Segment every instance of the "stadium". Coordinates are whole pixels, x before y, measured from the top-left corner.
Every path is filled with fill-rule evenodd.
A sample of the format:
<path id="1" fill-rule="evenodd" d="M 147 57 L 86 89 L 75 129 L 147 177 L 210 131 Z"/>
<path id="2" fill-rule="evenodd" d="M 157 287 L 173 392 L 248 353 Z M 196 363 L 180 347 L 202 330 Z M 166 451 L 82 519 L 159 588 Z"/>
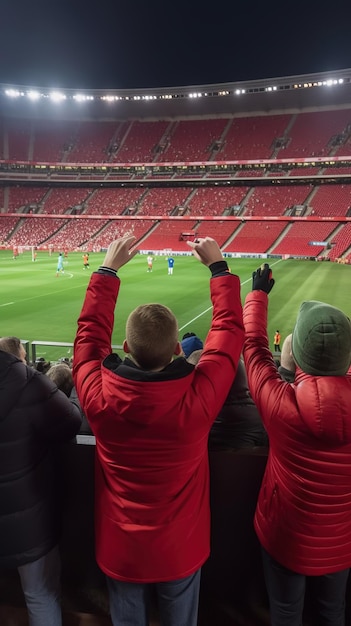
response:
<path id="1" fill-rule="evenodd" d="M 232 272 L 241 277 L 242 299 L 251 288 L 251 273 L 264 262 L 271 264 L 276 283 L 269 305 L 269 334 L 273 343 L 274 329 L 279 328 L 283 338 L 292 331 L 300 302 L 305 298 L 327 302 L 350 314 L 351 226 L 351 69 L 332 72 L 243 82 L 184 87 L 123 90 L 54 91 L 33 86 L 0 85 L 0 237 L 2 334 L 20 336 L 33 363 L 39 356 L 52 363 L 71 355 L 77 320 L 91 272 L 99 268 L 109 243 L 120 236 L 134 234 L 139 253 L 121 274 L 124 301 L 117 309 L 118 319 L 113 338 L 115 350 L 122 348 L 126 316 L 139 303 L 160 301 L 176 312 L 180 332 L 193 331 L 204 340 L 210 325 L 211 310 L 206 269 L 196 266 L 187 242 L 207 235 L 217 240 Z M 212 480 L 224 482 L 214 504 L 213 554 L 204 570 L 200 626 L 267 625 L 267 606 L 253 531 L 248 531 L 265 462 L 264 454 L 253 457 L 234 454 L 230 460 L 212 455 Z M 89 466 L 89 481 L 93 482 L 91 446 L 81 446 L 80 470 L 71 450 L 67 455 L 67 475 L 75 474 L 75 489 L 81 489 L 81 500 L 75 502 L 72 487 L 67 508 L 71 526 L 63 544 L 67 626 L 80 614 L 80 624 L 110 625 L 100 579 L 93 562 L 92 520 L 79 538 L 82 511 L 91 513 L 92 502 L 81 464 Z M 228 542 L 232 527 L 243 539 L 243 546 L 234 546 L 229 560 L 218 557 L 222 534 Z M 18 624 L 25 624 L 15 580 L 9 592 L 0 577 Z M 235 497 L 246 501 L 240 520 L 234 505 L 223 506 Z M 245 472 L 251 477 L 245 494 L 235 477 Z M 175 258 L 174 275 L 167 275 L 167 257 Z M 56 274 L 58 253 L 64 254 L 63 273 Z M 79 560 L 71 556 L 72 544 L 78 543 Z M 152 272 L 147 273 L 147 258 L 151 254 L 154 260 Z M 84 254 L 89 253 L 89 269 L 83 265 Z M 233 559 L 240 563 L 240 568 L 233 568 Z M 349 593 L 347 611 L 351 611 Z"/>
<path id="2" fill-rule="evenodd" d="M 0 237 L 2 259 L 8 269 L 9 291 L 4 293 L 2 313 L 9 322 L 8 334 L 20 334 L 23 340 L 73 342 L 76 316 L 86 283 L 81 281 L 82 253 L 89 251 L 92 269 L 97 269 L 101 253 L 115 237 L 131 232 L 142 255 L 152 251 L 156 259 L 152 282 L 140 280 L 140 301 L 158 299 L 166 286 L 158 257 L 171 253 L 177 257 L 174 279 L 189 262 L 187 240 L 202 235 L 216 238 L 232 266 L 246 284 L 259 259 L 273 259 L 279 272 L 297 266 L 297 274 L 289 272 L 289 281 L 298 281 L 302 293 L 322 280 L 311 280 L 311 275 L 323 275 L 323 293 L 312 291 L 310 298 L 328 300 L 346 310 L 349 272 L 342 268 L 326 268 L 327 264 L 349 265 L 351 257 L 351 161 L 351 73 L 346 70 L 328 73 L 228 84 L 169 89 L 92 91 L 54 91 L 3 85 L 1 90 Z M 281 328 L 283 336 L 290 332 L 301 296 L 292 289 L 289 311 L 281 310 L 287 296 L 278 277 L 277 288 L 283 290 L 272 302 L 269 325 Z M 194 331 L 203 337 L 208 327 L 208 314 L 196 317 L 209 306 L 207 297 L 185 318 L 173 290 L 169 303 L 181 317 L 182 328 L 196 318 Z M 75 271 L 65 296 L 62 283 L 54 285 L 49 273 L 60 251 L 69 252 L 69 268 Z M 60 303 L 70 306 L 72 289 L 76 279 L 77 306 L 65 311 L 66 326 L 54 322 L 60 319 Z M 38 277 L 37 291 L 43 290 L 45 303 L 30 299 Z M 20 302 L 13 292 L 15 269 L 20 275 L 17 289 L 24 295 Z M 60 358 L 61 352 L 45 349 L 50 358 Z M 193 285 L 179 285 L 179 292 L 191 291 Z M 314 267 L 305 260 L 323 262 L 323 268 Z M 134 280 L 143 273 L 141 260 Z M 120 334 L 113 339 L 118 346 L 124 338 Z M 35 356 L 44 356 L 45 350 L 37 348 Z M 32 328 L 31 318 L 41 323 Z M 18 258 L 12 264 L 13 250 Z M 155 279 L 160 269 L 160 283 Z"/>

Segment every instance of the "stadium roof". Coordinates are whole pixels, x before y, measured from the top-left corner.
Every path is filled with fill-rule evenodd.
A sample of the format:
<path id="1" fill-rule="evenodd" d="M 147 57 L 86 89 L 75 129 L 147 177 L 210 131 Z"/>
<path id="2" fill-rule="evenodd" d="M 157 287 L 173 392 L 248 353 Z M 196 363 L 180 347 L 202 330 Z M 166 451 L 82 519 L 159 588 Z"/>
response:
<path id="1" fill-rule="evenodd" d="M 241 116 L 245 114 L 270 114 L 277 112 L 309 110 L 325 108 L 351 108 L 351 69 L 336 71 L 232 83 L 145 89 L 121 90 L 103 90 L 43 89 L 30 86 L 0 85 L 1 108 L 4 116 L 21 117 L 60 117 L 64 119 L 149 119 L 188 118 L 228 116 Z"/>

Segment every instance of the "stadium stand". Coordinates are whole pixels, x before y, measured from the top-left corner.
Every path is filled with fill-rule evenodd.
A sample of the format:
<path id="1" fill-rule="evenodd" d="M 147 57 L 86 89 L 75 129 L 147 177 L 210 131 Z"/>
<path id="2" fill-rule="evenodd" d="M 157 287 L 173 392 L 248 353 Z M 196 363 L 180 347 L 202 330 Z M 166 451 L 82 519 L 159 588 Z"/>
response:
<path id="1" fill-rule="evenodd" d="M 241 159 L 249 160 L 254 159 L 267 159 L 272 157 L 275 151 L 275 140 L 283 136 L 289 121 L 289 116 L 285 115 L 270 115 L 266 116 L 260 116 L 236 118 L 232 122 L 225 137 L 225 141 L 223 147 L 218 156 L 221 161 Z"/>
<path id="2" fill-rule="evenodd" d="M 295 187 L 284 186 L 280 187 L 253 187 L 245 202 L 245 215 L 260 216 L 281 216 L 287 213 L 286 211 L 296 205 L 303 205 L 312 190 L 311 186 L 302 185 Z"/>
<path id="3" fill-rule="evenodd" d="M 311 241 L 323 242 L 328 240 L 336 227 L 336 223 L 324 222 L 297 222 L 290 225 L 282 241 L 272 248 L 272 254 L 277 254 L 307 257 L 315 257 L 324 250 L 325 245 L 312 245 Z"/>
<path id="4" fill-rule="evenodd" d="M 162 159 L 158 160 L 167 162 L 180 161 L 188 162 L 193 161 L 201 161 L 208 160 L 213 152 L 217 152 L 228 120 L 216 119 L 203 119 L 199 120 L 181 120 L 174 122 L 166 139 L 164 151 L 162 153 Z"/>
<path id="5" fill-rule="evenodd" d="M 331 248 L 328 254 L 328 258 L 333 261 L 338 258 L 341 258 L 345 253 L 349 251 L 351 244 L 351 223 L 348 223 L 340 227 L 342 228 L 331 238 L 330 242 Z M 349 254 L 347 258 L 350 258 L 350 254 Z"/>
<path id="6" fill-rule="evenodd" d="M 150 162 L 156 160 L 162 160 L 158 158 L 162 151 L 162 146 L 166 145 L 165 135 L 170 123 L 165 121 L 144 122 L 136 120 L 131 124 L 120 148 L 116 150 L 116 154 L 113 159 L 114 161 L 130 163 L 137 163 Z"/>
<path id="7" fill-rule="evenodd" d="M 242 223 L 241 228 L 237 229 L 237 233 L 229 244 L 225 248 L 225 252 L 246 253 L 264 253 L 268 252 L 275 242 L 282 234 L 287 227 L 287 223 L 281 221 L 277 222 L 273 221 L 266 222 L 258 221 L 250 222 Z"/>

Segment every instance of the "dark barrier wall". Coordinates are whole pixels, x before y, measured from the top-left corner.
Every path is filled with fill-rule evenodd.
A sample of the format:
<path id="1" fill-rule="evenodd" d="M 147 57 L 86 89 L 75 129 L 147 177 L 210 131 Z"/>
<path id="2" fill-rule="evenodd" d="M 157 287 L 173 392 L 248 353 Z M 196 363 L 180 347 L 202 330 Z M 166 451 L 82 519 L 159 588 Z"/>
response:
<path id="1" fill-rule="evenodd" d="M 234 451 L 210 451 L 212 524 L 211 539 L 212 546 L 211 554 L 202 571 L 199 626 L 218 626 L 269 626 L 268 604 L 263 578 L 259 545 L 253 527 L 253 519 L 256 502 L 267 458 L 267 449 L 257 448 Z M 94 625 L 109 623 L 105 578 L 95 563 L 94 550 L 94 464 L 95 446 L 86 444 L 94 438 L 81 438 L 87 443 L 69 444 L 62 448 L 62 462 L 63 532 L 61 545 L 63 593 L 63 611 L 95 614 Z M 16 572 L 1 572 L 0 577 L 0 616 L 3 605 L 24 605 Z M 347 619 L 350 619 L 351 585 L 350 580 L 347 598 Z M 307 608 L 305 625 L 312 626 L 311 612 L 306 601 Z M 77 623 L 63 620 L 65 624 Z M 151 624 L 158 623 L 156 618 Z"/>
<path id="2" fill-rule="evenodd" d="M 223 611 L 234 612 L 247 617 L 268 610 L 261 568 L 260 550 L 253 528 L 253 516 L 258 493 L 264 470 L 267 456 L 266 450 L 258 448 L 253 450 L 229 452 L 218 451 L 210 452 L 212 521 L 212 554 L 202 570 L 201 602 L 212 606 L 221 605 Z M 97 590 L 105 589 L 104 577 L 96 565 L 94 557 L 93 501 L 94 485 L 94 445 L 68 445 L 63 458 L 64 476 L 64 531 L 61 546 L 64 584 L 70 594 L 75 596 L 75 603 L 83 602 L 76 610 L 83 610 L 87 599 L 98 595 Z M 257 618 L 255 626 L 261 624 Z"/>

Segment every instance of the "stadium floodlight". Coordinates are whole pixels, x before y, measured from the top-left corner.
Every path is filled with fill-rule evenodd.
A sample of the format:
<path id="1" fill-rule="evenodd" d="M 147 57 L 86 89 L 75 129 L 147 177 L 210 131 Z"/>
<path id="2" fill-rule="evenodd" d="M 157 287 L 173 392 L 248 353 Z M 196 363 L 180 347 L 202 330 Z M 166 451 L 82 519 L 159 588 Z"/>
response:
<path id="1" fill-rule="evenodd" d="M 26 93 L 28 94 L 26 94 L 29 99 L 34 101 L 39 99 L 41 96 L 40 92 L 33 90 L 31 90 Z"/>
<path id="2" fill-rule="evenodd" d="M 122 99 L 117 96 L 111 95 L 104 95 L 106 96 L 101 96 L 101 100 L 109 102 L 112 102 L 118 100 Z"/>
<path id="3" fill-rule="evenodd" d="M 81 102 L 94 100 L 94 96 L 90 95 L 80 94 L 79 93 L 73 95 L 73 99 L 78 102 Z"/>
<path id="4" fill-rule="evenodd" d="M 18 97 L 22 95 L 20 91 L 15 89 L 6 89 L 5 92 L 6 95 L 10 97 L 14 98 Z"/>
<path id="5" fill-rule="evenodd" d="M 66 99 L 66 95 L 61 92 L 54 91 L 49 94 L 50 99 L 55 102 L 60 102 Z"/>

